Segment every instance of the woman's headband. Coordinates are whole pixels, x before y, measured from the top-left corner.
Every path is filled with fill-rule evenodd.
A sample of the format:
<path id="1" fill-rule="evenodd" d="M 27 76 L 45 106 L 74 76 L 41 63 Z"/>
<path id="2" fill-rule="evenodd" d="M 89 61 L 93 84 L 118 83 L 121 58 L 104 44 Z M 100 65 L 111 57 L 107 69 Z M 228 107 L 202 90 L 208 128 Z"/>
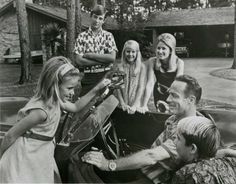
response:
<path id="1" fill-rule="evenodd" d="M 137 42 L 134 40 L 130 40 L 126 41 L 124 45 L 124 49 L 125 49 L 129 48 L 134 49 L 138 51 L 140 50 L 138 42 Z"/>
<path id="2" fill-rule="evenodd" d="M 61 73 L 61 76 L 64 76 L 66 73 L 75 68 L 72 64 L 66 63 L 67 64 L 63 64 L 61 67 L 62 69 L 60 73 Z"/>
<path id="3" fill-rule="evenodd" d="M 173 50 L 175 50 L 176 44 L 176 40 L 174 36 L 168 33 L 164 33 L 157 37 L 158 42 L 162 41 L 163 42 Z"/>

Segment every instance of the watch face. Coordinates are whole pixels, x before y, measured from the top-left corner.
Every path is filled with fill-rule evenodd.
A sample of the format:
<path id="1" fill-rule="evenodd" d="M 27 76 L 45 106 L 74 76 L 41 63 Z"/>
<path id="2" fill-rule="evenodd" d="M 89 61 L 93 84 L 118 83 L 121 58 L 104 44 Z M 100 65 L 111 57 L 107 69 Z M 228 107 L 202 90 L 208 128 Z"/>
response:
<path id="1" fill-rule="evenodd" d="M 109 164 L 109 168 L 111 171 L 115 171 L 116 169 L 116 163 L 114 161 L 110 161 Z"/>

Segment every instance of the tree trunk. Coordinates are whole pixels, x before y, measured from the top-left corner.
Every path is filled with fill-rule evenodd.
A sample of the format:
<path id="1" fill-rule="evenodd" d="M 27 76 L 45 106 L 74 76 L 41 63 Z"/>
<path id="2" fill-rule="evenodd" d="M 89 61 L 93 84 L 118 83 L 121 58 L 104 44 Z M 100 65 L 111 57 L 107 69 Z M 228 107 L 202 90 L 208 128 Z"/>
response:
<path id="1" fill-rule="evenodd" d="M 81 13 L 82 15 L 81 11 L 81 7 L 80 0 L 76 0 L 76 4 L 75 15 L 75 27 L 76 31 L 75 32 L 76 38 L 78 34 L 81 33 L 82 28 Z"/>
<path id="2" fill-rule="evenodd" d="M 43 64 L 46 63 L 47 59 L 48 60 L 47 56 L 46 52 L 47 54 L 47 47 L 45 41 L 46 39 L 44 33 L 44 28 L 41 24 L 41 39 L 42 49 L 43 57 L 42 55 L 43 60 Z"/>
<path id="3" fill-rule="evenodd" d="M 66 49 L 66 54 L 69 59 L 71 59 L 72 62 L 74 62 L 74 56 L 73 52 L 75 40 L 75 0 L 67 0 L 67 32 Z"/>
<path id="4" fill-rule="evenodd" d="M 25 4 L 25 0 L 15 0 L 16 4 L 16 9 L 18 28 L 19 36 L 21 55 L 21 74 L 19 82 L 19 84 L 22 84 L 31 80 L 31 60 L 30 44 L 28 28 L 28 22 L 26 9 Z"/>
<path id="5" fill-rule="evenodd" d="M 236 7 L 235 5 L 235 10 L 234 25 L 234 59 L 232 67 L 232 69 L 236 69 Z"/>

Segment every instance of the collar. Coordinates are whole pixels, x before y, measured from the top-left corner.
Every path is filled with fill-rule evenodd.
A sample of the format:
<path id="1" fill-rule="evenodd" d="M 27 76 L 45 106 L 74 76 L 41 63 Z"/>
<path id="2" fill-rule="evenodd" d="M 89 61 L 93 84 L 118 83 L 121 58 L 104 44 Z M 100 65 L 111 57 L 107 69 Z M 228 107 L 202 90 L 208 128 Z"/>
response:
<path id="1" fill-rule="evenodd" d="M 91 25 L 88 30 L 88 33 L 92 35 L 97 35 L 101 34 L 103 31 L 102 27 L 98 32 L 99 33 L 95 34 L 92 30 Z"/>

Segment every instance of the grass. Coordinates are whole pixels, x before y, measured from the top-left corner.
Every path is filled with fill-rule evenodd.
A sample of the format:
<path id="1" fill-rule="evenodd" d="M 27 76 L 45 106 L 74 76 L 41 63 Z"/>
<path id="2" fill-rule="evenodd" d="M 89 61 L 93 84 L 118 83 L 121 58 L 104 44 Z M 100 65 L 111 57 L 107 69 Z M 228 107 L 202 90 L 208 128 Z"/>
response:
<path id="1" fill-rule="evenodd" d="M 0 90 L 0 96 L 3 97 L 21 96 L 26 97 L 30 97 L 34 94 L 34 90 L 36 86 L 36 83 L 42 68 L 42 64 L 33 64 L 32 67 L 32 80 L 30 83 L 22 84 L 24 85 L 19 85 L 18 83 L 20 76 L 20 65 L 16 64 L 1 64 L 0 67 L 0 85 L 1 83 Z"/>
<path id="2" fill-rule="evenodd" d="M 219 69 L 215 70 L 210 73 L 212 76 L 216 76 L 217 77 L 226 79 L 236 81 L 236 69 L 228 68 L 222 68 L 224 69 Z"/>

